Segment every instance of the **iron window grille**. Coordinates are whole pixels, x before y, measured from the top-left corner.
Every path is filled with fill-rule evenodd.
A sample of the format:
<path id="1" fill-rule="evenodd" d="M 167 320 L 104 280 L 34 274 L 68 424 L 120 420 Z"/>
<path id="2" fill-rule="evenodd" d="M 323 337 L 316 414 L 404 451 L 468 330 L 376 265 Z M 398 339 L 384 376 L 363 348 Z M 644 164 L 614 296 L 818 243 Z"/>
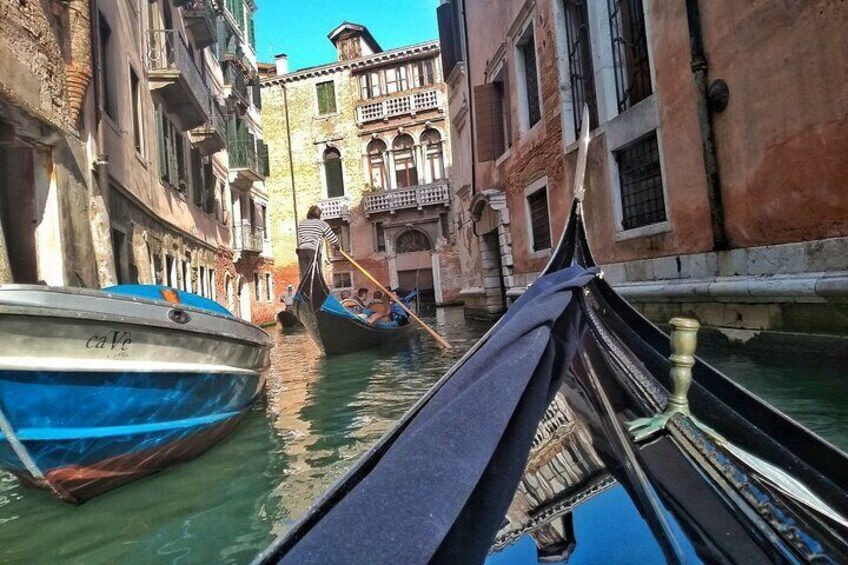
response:
<path id="1" fill-rule="evenodd" d="M 533 251 L 541 251 L 551 248 L 551 240 L 547 194 L 547 190 L 544 186 L 543 188 L 533 193 L 527 197 L 527 201 L 529 209 Z"/>
<path id="2" fill-rule="evenodd" d="M 623 112 L 651 94 L 652 89 L 644 15 L 643 0 L 608 0 L 611 37 L 618 107 L 619 112 Z"/>
<path id="3" fill-rule="evenodd" d="M 621 195 L 622 217 L 622 229 L 628 230 L 665 221 L 667 218 L 666 214 L 659 153 L 656 131 L 648 136 L 614 153 L 618 165 Z"/>
<path id="4" fill-rule="evenodd" d="M 534 33 L 532 26 L 527 29 L 527 35 L 519 46 L 522 56 L 524 64 L 524 73 L 526 92 L 528 119 L 528 129 L 533 127 L 541 118 L 541 112 L 539 96 Z"/>
<path id="5" fill-rule="evenodd" d="M 587 0 L 564 0 L 565 22 L 572 103 L 573 107 L 572 111 L 575 135 L 579 135 L 582 125 L 582 110 L 585 103 L 589 107 L 590 129 L 594 129 L 598 124 L 596 96 L 593 72 Z"/>

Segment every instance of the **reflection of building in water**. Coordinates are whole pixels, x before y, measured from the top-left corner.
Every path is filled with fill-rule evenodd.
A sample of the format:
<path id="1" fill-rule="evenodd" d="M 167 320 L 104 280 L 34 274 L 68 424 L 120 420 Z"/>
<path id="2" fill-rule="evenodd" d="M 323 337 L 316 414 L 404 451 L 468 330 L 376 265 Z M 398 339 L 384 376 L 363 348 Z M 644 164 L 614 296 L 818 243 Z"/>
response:
<path id="1" fill-rule="evenodd" d="M 504 547 L 527 532 L 534 538 L 541 558 L 562 559 L 570 553 L 575 542 L 569 512 L 573 507 L 610 486 L 613 482 L 604 469 L 603 464 L 592 443 L 592 439 L 585 426 L 575 418 L 562 393 L 556 394 L 536 432 L 525 471 L 507 515 L 508 522 L 497 536 L 495 548 Z"/>

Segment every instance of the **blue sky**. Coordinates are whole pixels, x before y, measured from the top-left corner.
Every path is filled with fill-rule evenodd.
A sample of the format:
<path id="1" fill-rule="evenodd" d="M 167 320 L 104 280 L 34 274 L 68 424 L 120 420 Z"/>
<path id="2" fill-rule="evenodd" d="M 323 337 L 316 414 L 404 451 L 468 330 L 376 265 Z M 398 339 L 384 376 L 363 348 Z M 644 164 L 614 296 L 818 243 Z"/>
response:
<path id="1" fill-rule="evenodd" d="M 259 61 L 272 62 L 276 53 L 287 53 L 291 70 L 332 62 L 336 60 L 335 50 L 326 35 L 345 20 L 365 25 L 385 50 L 438 38 L 438 31 L 435 12 L 440 0 L 257 0 L 256 25 L 256 38 Z"/>

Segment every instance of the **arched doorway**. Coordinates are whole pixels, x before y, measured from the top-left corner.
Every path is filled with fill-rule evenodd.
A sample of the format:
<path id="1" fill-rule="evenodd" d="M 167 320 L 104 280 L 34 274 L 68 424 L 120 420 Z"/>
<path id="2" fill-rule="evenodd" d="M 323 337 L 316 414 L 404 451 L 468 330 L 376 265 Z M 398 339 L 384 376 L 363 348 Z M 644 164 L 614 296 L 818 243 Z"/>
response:
<path id="1" fill-rule="evenodd" d="M 433 268 L 435 255 L 433 246 L 430 236 L 422 230 L 411 228 L 400 233 L 396 238 L 394 244 L 395 257 L 394 262 L 397 275 L 397 286 L 407 290 L 418 289 L 419 303 L 428 307 L 436 304 L 436 294 Z"/>
<path id="2" fill-rule="evenodd" d="M 246 279 L 240 275 L 238 281 L 239 312 L 238 316 L 249 323 L 251 320 L 251 285 L 246 283 Z"/>

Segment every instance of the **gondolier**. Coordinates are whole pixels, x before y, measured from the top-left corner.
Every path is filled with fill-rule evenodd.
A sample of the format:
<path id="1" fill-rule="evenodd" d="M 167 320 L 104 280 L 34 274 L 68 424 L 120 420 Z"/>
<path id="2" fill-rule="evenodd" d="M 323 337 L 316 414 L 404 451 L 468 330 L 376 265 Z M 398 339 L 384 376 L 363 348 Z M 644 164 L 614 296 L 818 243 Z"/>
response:
<path id="1" fill-rule="evenodd" d="M 339 248 L 340 243 L 338 238 L 329 225 L 321 219 L 321 207 L 314 205 L 309 208 L 306 219 L 299 223 L 297 232 L 298 238 L 298 245 L 296 251 L 298 257 L 301 280 L 305 275 L 314 261 L 324 239 L 328 240 L 334 248 Z"/>

